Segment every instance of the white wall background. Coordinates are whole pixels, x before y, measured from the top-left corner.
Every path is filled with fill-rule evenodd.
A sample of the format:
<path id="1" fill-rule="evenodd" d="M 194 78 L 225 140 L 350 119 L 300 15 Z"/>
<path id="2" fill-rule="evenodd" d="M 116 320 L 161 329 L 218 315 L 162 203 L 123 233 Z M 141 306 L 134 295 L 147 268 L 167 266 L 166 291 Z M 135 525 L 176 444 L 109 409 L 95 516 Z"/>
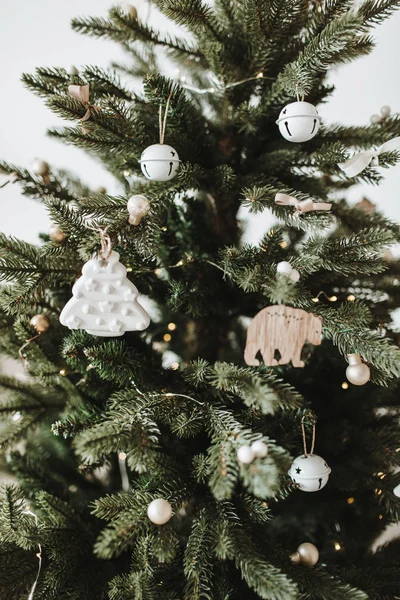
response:
<path id="1" fill-rule="evenodd" d="M 61 144 L 46 137 L 46 127 L 60 125 L 61 121 L 46 108 L 42 99 L 36 97 L 22 86 L 20 78 L 22 72 L 32 72 L 36 66 L 61 66 L 95 64 L 103 67 L 120 56 L 119 46 L 111 42 L 87 37 L 73 32 L 70 27 L 70 18 L 80 15 L 106 15 L 112 0 L 34 0 L 20 0 L 16 2 L 3 2 L 0 23 L 0 55 L 2 59 L 2 92 L 0 96 L 0 158 L 27 168 L 35 156 L 48 160 L 54 166 L 74 171 L 93 187 L 104 186 L 111 192 L 115 191 L 115 182 L 95 160 L 89 158 L 79 149 Z M 389 104 L 394 112 L 400 112 L 400 72 L 396 64 L 400 51 L 400 11 L 375 31 L 377 47 L 371 55 L 337 69 L 330 78 L 337 88 L 330 102 L 320 109 L 325 121 L 347 124 L 367 124 L 372 113 L 377 113 L 382 105 Z M 0 190 L 1 221 L 0 230 L 32 242 L 38 241 L 38 231 L 47 231 L 49 224 L 45 209 L 38 203 L 20 195 L 18 183 Z M 400 220 L 400 201 L 398 190 L 400 179 L 400 165 L 386 171 L 386 181 L 379 187 L 357 186 L 349 192 L 349 197 L 356 202 L 365 194 L 389 216 Z M 258 218 L 251 228 L 250 238 L 255 241 L 261 234 L 269 215 L 265 215 L 263 219 Z M 139 14 L 146 15 L 147 9 L 139 4 Z M 152 17 L 151 26 L 158 25 Z"/>

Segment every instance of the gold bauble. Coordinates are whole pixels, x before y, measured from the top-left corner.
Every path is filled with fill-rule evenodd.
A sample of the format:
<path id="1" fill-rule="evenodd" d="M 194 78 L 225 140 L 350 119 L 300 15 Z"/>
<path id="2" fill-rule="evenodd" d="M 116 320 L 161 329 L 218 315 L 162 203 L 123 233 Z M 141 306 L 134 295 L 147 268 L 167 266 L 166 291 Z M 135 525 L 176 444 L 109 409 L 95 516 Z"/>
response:
<path id="1" fill-rule="evenodd" d="M 66 235 L 65 237 L 64 231 L 63 233 L 56 224 L 52 224 L 49 229 L 49 236 L 53 241 L 57 243 L 62 243 L 65 239 Z"/>
<path id="2" fill-rule="evenodd" d="M 49 328 L 51 324 L 50 319 L 44 314 L 37 314 L 31 318 L 30 323 L 36 330 L 38 333 L 42 333 L 46 332 Z"/>

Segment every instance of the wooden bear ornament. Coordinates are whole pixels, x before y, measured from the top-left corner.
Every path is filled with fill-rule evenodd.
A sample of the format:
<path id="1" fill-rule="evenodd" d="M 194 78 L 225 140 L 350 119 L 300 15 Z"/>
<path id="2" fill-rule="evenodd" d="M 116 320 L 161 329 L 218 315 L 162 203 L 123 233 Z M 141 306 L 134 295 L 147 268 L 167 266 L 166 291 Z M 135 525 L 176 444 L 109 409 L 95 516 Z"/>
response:
<path id="1" fill-rule="evenodd" d="M 309 313 L 301 309 L 297 309 L 283 305 L 277 305 L 264 308 L 254 317 L 248 329 L 245 352 L 245 362 L 251 366 L 258 366 L 261 362 L 255 357 L 260 350 L 265 366 L 274 366 L 286 364 L 291 361 L 294 367 L 304 367 L 305 363 L 301 359 L 302 348 L 307 340 L 314 345 L 320 345 L 322 338 L 322 317 Z M 275 359 L 275 350 L 280 352 L 280 360 Z"/>

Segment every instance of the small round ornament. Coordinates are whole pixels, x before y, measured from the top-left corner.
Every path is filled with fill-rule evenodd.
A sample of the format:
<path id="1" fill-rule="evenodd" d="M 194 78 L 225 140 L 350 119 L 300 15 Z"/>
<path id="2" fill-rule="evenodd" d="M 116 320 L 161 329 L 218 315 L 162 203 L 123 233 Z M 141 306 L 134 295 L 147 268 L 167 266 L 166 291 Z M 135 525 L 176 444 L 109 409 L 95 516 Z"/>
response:
<path id="1" fill-rule="evenodd" d="M 296 552 L 289 556 L 293 562 L 297 564 L 302 564 L 309 567 L 314 566 L 318 562 L 319 558 L 319 552 L 317 548 L 314 544 L 308 542 L 304 542 L 298 547 Z"/>
<path id="2" fill-rule="evenodd" d="M 371 125 L 372 124 L 378 124 L 382 122 L 382 116 L 381 116 L 377 114 L 373 114 L 370 118 Z"/>
<path id="3" fill-rule="evenodd" d="M 67 72 L 70 77 L 75 76 L 79 74 L 79 72 L 76 66 L 72 65 L 68 68 Z"/>
<path id="4" fill-rule="evenodd" d="M 133 195 L 128 201 L 127 206 L 129 214 L 129 223 L 136 226 L 140 224 L 142 218 L 147 215 L 150 209 L 150 202 L 145 196 L 141 195 Z"/>
<path id="5" fill-rule="evenodd" d="M 313 105 L 307 102 L 302 101 L 298 101 L 289 104 L 283 108 L 276 123 L 278 124 L 280 132 L 285 139 L 289 141 L 298 143 L 307 141 L 313 138 L 317 133 L 319 129 L 321 118 Z"/>
<path id="6" fill-rule="evenodd" d="M 239 447 L 237 451 L 237 458 L 240 463 L 244 464 L 248 464 L 252 463 L 255 458 L 255 453 L 251 447 L 247 445 L 242 445 L 244 446 Z"/>
<path id="7" fill-rule="evenodd" d="M 265 458 L 268 454 L 268 447 L 266 443 L 261 440 L 256 440 L 258 441 L 253 442 L 251 446 L 251 450 L 257 458 Z"/>
<path id="8" fill-rule="evenodd" d="M 39 334 L 42 333 L 46 332 L 49 328 L 51 324 L 50 320 L 47 315 L 41 313 L 36 315 L 31 318 L 30 323 L 35 329 Z"/>
<path id="9" fill-rule="evenodd" d="M 296 269 L 292 269 L 291 273 L 289 275 L 290 280 L 296 283 L 299 281 L 300 277 L 300 273 Z"/>
<path id="10" fill-rule="evenodd" d="M 133 19 L 137 19 L 138 17 L 138 13 L 136 7 L 131 4 L 123 2 L 120 2 L 119 5 L 120 10 L 129 17 Z"/>
<path id="11" fill-rule="evenodd" d="M 349 382 L 357 386 L 361 386 L 367 383 L 370 379 L 370 369 L 366 364 L 362 362 L 360 355 L 355 353 L 347 355 L 349 365 L 346 370 L 346 376 Z"/>
<path id="12" fill-rule="evenodd" d="M 277 266 L 277 272 L 280 274 L 289 276 L 291 273 L 293 269 L 290 263 L 286 261 L 281 261 Z"/>
<path id="13" fill-rule="evenodd" d="M 151 522 L 157 525 L 162 525 L 166 523 L 171 519 L 172 515 L 172 508 L 169 502 L 161 498 L 159 498 L 154 500 L 148 505 L 147 512 L 148 517 Z"/>
<path id="14" fill-rule="evenodd" d="M 144 150 L 139 161 L 142 172 L 148 180 L 161 182 L 171 180 L 176 174 L 180 162 L 178 154 L 174 148 L 166 144 L 154 144 Z"/>
<path id="15" fill-rule="evenodd" d="M 386 105 L 382 106 L 380 111 L 383 118 L 385 118 L 389 117 L 391 113 L 391 109 L 390 106 Z"/>
<path id="16" fill-rule="evenodd" d="M 50 168 L 48 163 L 45 161 L 41 159 L 36 158 L 32 161 L 31 166 L 32 172 L 36 175 L 44 178 L 48 176 L 50 172 Z"/>
<path id="17" fill-rule="evenodd" d="M 66 236 L 65 236 L 64 232 L 62 232 L 56 224 L 52 224 L 49 229 L 49 236 L 53 241 L 57 243 L 61 243 L 65 240 Z"/>
<path id="18" fill-rule="evenodd" d="M 297 484 L 300 490 L 306 492 L 313 492 L 321 490 L 327 484 L 331 470 L 323 458 L 314 454 L 300 455 L 294 460 L 288 472 L 293 481 Z"/>
<path id="19" fill-rule="evenodd" d="M 400 498 L 400 484 L 398 484 L 393 490 L 394 495 L 399 498 Z"/>

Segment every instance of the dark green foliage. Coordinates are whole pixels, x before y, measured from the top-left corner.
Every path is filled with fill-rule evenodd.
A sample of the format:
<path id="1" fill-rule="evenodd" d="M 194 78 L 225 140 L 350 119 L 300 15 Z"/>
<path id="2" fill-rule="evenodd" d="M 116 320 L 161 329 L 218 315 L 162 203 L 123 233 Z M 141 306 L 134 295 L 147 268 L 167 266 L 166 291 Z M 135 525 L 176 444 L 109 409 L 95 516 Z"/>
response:
<path id="1" fill-rule="evenodd" d="M 25 85 L 70 124 L 48 131 L 53 138 L 78 147 L 101 160 L 121 186 L 115 195 L 89 189 L 71 174 L 51 168 L 45 179 L 8 163 L 0 163 L 0 172 L 15 179 L 23 194 L 42 202 L 66 239 L 58 244 L 43 234 L 40 247 L 0 234 L 0 349 L 4 355 L 23 361 L 26 378 L 0 376 L 0 444 L 11 474 L 20 484 L 5 487 L 0 502 L 0 598 L 6 600 L 27 598 L 37 573 L 37 551 L 42 548 L 43 565 L 34 600 L 325 600 L 392 600 L 400 595 L 398 542 L 390 542 L 373 554 L 369 548 L 385 527 L 400 519 L 400 504 L 392 489 L 400 483 L 400 446 L 398 434 L 400 354 L 392 313 L 400 304 L 400 263 L 384 253 L 400 240 L 400 227 L 380 214 L 349 207 L 344 199 L 347 188 L 361 180 L 378 185 L 383 172 L 371 166 L 351 181 L 337 166 L 355 152 L 376 147 L 400 134 L 400 118 L 394 114 L 379 125 L 347 126 L 324 123 L 316 137 L 305 144 L 288 144 L 274 123 L 283 105 L 304 94 L 314 105 L 326 101 L 334 88 L 325 82 L 329 68 L 368 53 L 374 47 L 371 29 L 400 6 L 397 0 L 367 0 L 355 9 L 351 0 L 217 0 L 213 5 L 199 0 L 156 0 L 157 9 L 178 26 L 176 35 L 160 30 L 114 6 L 106 17 L 74 18 L 74 30 L 120 43 L 127 61 L 105 70 L 89 64 L 72 77 L 61 67 L 42 67 L 22 78 Z M 59 314 L 85 261 L 98 250 L 99 235 L 86 222 L 105 228 L 138 290 L 153 300 L 151 326 L 144 332 L 128 332 L 123 339 L 98 338 L 80 330 L 69 332 L 59 324 Z M 305 368 L 245 366 L 243 356 L 248 320 L 267 304 L 288 304 L 323 317 L 322 346 L 304 345 Z M 317 420 L 316 452 L 333 468 L 328 485 L 315 495 L 297 491 L 287 474 L 292 459 L 302 452 L 301 419 L 311 411 Z M 182 160 L 177 178 L 163 184 L 142 179 L 138 161 L 144 148 L 159 141 L 158 114 L 169 102 L 166 141 L 177 149 Z M 254 213 L 271 210 L 278 222 L 257 243 L 241 244 L 240 206 Z M 358 352 L 371 369 L 371 382 L 362 387 L 345 386 L 346 354 Z M 279 191 L 303 201 L 332 202 L 332 211 L 300 214 L 293 207 L 274 204 Z M 137 227 L 128 224 L 127 199 L 134 194 L 145 194 L 151 202 L 151 211 Z M 306 540 L 318 545 L 320 562 L 313 569 L 291 563 L 289 555 Z M 157 497 L 170 501 L 173 518 L 161 527 L 150 522 L 146 507 Z M 238 462 L 237 449 L 260 439 L 268 445 L 268 455 L 245 465 Z M 90 119 L 81 121 L 88 108 L 67 93 L 70 84 L 90 84 Z M 30 323 L 31 316 L 44 312 L 52 322 L 49 330 L 39 336 Z M 285 259 L 302 276 L 297 284 L 276 272 L 277 264 Z M 380 168 L 397 164 L 400 155 L 393 151 L 380 156 Z M 26 513 L 27 502 L 38 519 Z"/>

